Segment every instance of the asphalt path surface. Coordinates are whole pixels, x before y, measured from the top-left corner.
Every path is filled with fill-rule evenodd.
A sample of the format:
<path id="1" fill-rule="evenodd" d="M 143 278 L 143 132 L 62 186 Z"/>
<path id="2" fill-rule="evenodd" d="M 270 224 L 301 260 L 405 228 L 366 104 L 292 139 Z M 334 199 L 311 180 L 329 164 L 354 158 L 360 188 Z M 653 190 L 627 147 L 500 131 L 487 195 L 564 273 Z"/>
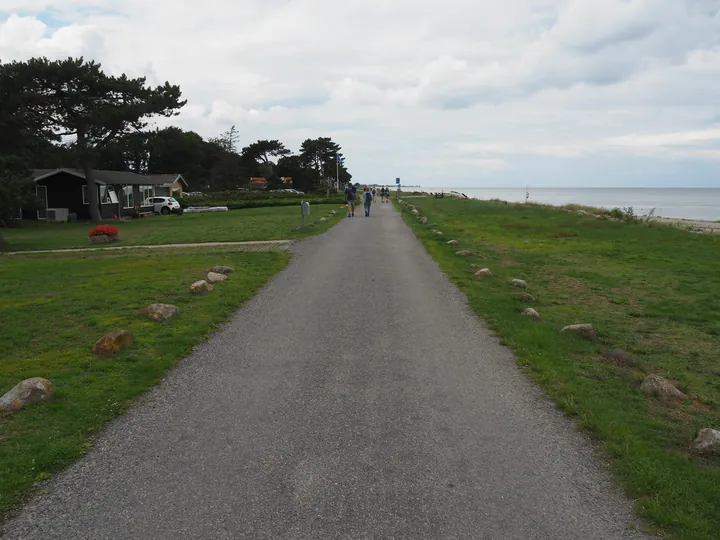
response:
<path id="1" fill-rule="evenodd" d="M 234 315 L 222 329 L 174 369 L 126 415 L 109 424 L 85 457 L 48 483 L 47 494 L 36 497 L 4 529 L 6 539 L 121 539 L 616 539 L 641 537 L 633 528 L 632 504 L 611 481 L 607 467 L 589 442 L 517 368 L 513 357 L 467 308 L 463 295 L 449 283 L 390 204 L 375 204 L 370 219 L 358 212 L 323 235 L 298 243 L 292 263 Z"/>

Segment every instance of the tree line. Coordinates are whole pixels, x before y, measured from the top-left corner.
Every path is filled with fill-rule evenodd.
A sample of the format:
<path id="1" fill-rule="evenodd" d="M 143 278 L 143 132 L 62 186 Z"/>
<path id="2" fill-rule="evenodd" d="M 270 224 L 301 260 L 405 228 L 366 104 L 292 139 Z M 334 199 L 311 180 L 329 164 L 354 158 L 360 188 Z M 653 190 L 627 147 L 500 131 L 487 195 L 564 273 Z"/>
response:
<path id="1" fill-rule="evenodd" d="M 291 177 L 294 189 L 309 191 L 335 185 L 336 161 L 342 147 L 327 136 L 305 140 L 296 154 L 278 140 L 260 140 L 239 148 L 241 135 L 234 126 L 216 137 L 205 139 L 196 133 L 173 126 L 153 129 L 150 125 L 152 118 L 176 116 L 185 104 L 179 86 L 167 83 L 154 87 L 148 86 L 144 77 L 134 78 L 107 75 L 100 64 L 81 57 L 55 61 L 37 57 L 23 62 L 0 63 L 0 226 L 11 224 L 19 208 L 32 202 L 34 195 L 29 179 L 31 169 L 70 167 L 83 170 L 89 187 L 94 188 L 93 170 L 101 169 L 130 171 L 140 174 L 181 173 L 193 190 L 214 191 L 235 189 L 248 184 L 250 177 L 266 177 L 270 188 L 279 186 L 283 177 Z M 88 189 L 93 220 L 100 220 L 96 189 Z M 351 176 L 343 164 L 339 164 L 339 183 L 350 181 Z"/>

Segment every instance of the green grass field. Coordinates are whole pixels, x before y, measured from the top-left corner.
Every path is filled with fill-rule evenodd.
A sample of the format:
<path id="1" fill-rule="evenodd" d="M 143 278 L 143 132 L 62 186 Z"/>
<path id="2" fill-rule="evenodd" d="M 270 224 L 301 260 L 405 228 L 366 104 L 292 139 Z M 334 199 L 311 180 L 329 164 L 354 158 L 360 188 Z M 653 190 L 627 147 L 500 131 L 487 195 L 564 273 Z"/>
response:
<path id="1" fill-rule="evenodd" d="M 472 308 L 516 353 L 518 362 L 579 425 L 602 443 L 627 494 L 637 500 L 638 512 L 647 519 L 651 529 L 681 540 L 720 538 L 720 459 L 693 457 L 687 449 L 699 429 L 720 427 L 720 236 L 693 235 L 670 227 L 599 220 L 541 206 L 425 198 L 410 200 L 436 227 L 426 228 L 405 209 L 404 218 L 450 278 L 466 293 Z M 690 398 L 680 403 L 667 403 L 643 396 L 639 387 L 645 375 L 656 372 L 675 382 Z M 508 284 L 513 277 L 526 280 L 542 320 L 535 321 L 519 315 L 526 306 L 518 298 L 518 290 Z M 591 341 L 560 333 L 561 327 L 577 323 L 594 323 L 599 335 Z M 628 365 L 604 361 L 601 354 L 617 347 L 632 353 Z M 476 278 L 471 263 L 492 269 L 493 278 Z M 454 253 L 459 249 L 470 249 L 474 255 L 462 258 Z M 451 238 L 461 242 L 457 249 L 446 244 Z M 430 232 L 435 228 L 445 233 L 441 240 Z"/>
<path id="2" fill-rule="evenodd" d="M 35 482 L 55 473 L 85 452 L 88 434 L 102 427 L 105 422 L 126 410 L 137 395 L 154 385 L 169 367 L 201 341 L 290 260 L 289 252 L 242 253 L 219 247 L 176 250 L 137 250 L 43 255 L 21 254 L 0 256 L 0 396 L 26 378 L 42 376 L 51 380 L 57 396 L 53 402 L 31 406 L 15 414 L 0 414 L 0 520 L 3 520 Z M 298 238 L 322 232 L 340 221 L 336 217 L 323 224 L 318 220 L 331 209 L 315 206 L 310 221 L 318 225 L 295 233 L 300 213 L 286 208 L 247 210 L 226 213 L 152 218 L 117 224 L 124 238 L 118 245 Z M 87 246 L 88 223 L 63 225 L 39 225 L 5 231 L 14 249 L 37 249 Z M 108 332 L 120 329 L 132 330 L 136 343 L 112 359 L 99 359 L 91 353 L 92 344 Z M 226 264 L 237 269 L 226 282 L 217 285 L 208 297 L 191 296 L 189 284 L 204 277 L 207 267 Z M 138 312 L 150 303 L 169 303 L 179 306 L 180 316 L 164 323 L 153 323 Z"/>
<path id="3" fill-rule="evenodd" d="M 188 214 L 180 216 L 154 216 L 125 222 L 109 221 L 103 223 L 115 225 L 120 230 L 119 239 L 111 246 L 136 245 L 151 245 L 181 243 L 297 239 L 318 233 L 318 229 L 307 228 L 300 231 L 292 230 L 300 225 L 300 209 L 299 204 L 292 207 L 275 207 L 235 210 L 224 213 Z M 7 241 L 9 250 L 18 251 L 88 247 L 88 232 L 94 225 L 89 223 L 74 223 L 60 224 L 33 222 L 28 221 L 20 228 L 3 229 L 2 233 Z M 317 221 L 332 209 L 342 214 L 340 205 L 311 205 L 311 216 L 305 223 Z M 326 229 L 329 224 L 320 226 Z"/>

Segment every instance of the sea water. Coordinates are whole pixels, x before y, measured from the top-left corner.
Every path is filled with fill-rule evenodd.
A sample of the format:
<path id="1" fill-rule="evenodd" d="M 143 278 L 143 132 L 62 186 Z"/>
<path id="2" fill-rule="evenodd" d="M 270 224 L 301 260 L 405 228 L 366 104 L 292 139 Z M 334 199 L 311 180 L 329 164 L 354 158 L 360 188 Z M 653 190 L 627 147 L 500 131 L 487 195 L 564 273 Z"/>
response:
<path id="1" fill-rule="evenodd" d="M 720 221 L 720 188 L 699 188 L 693 189 L 679 188 L 537 188 L 528 187 L 529 202 L 555 205 L 574 204 L 611 209 L 632 207 L 635 215 L 646 215 L 654 210 L 654 215 L 664 217 L 716 221 Z M 524 202 L 526 198 L 526 188 L 443 188 L 423 187 L 414 189 L 430 192 L 453 191 L 463 193 L 470 197 L 484 200 L 497 199 L 512 202 Z"/>

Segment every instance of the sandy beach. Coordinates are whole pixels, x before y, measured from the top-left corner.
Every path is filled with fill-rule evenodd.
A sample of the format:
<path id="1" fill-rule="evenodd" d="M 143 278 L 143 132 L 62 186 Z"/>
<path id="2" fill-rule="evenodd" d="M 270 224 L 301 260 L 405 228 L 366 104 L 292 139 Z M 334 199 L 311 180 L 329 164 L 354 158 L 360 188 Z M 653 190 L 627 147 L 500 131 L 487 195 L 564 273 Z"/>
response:
<path id="1" fill-rule="evenodd" d="M 707 233 L 716 234 L 720 233 L 720 222 L 716 221 L 685 219 L 675 218 L 655 217 L 654 221 L 671 225 L 681 228 L 686 229 L 690 232 L 701 233 Z"/>

